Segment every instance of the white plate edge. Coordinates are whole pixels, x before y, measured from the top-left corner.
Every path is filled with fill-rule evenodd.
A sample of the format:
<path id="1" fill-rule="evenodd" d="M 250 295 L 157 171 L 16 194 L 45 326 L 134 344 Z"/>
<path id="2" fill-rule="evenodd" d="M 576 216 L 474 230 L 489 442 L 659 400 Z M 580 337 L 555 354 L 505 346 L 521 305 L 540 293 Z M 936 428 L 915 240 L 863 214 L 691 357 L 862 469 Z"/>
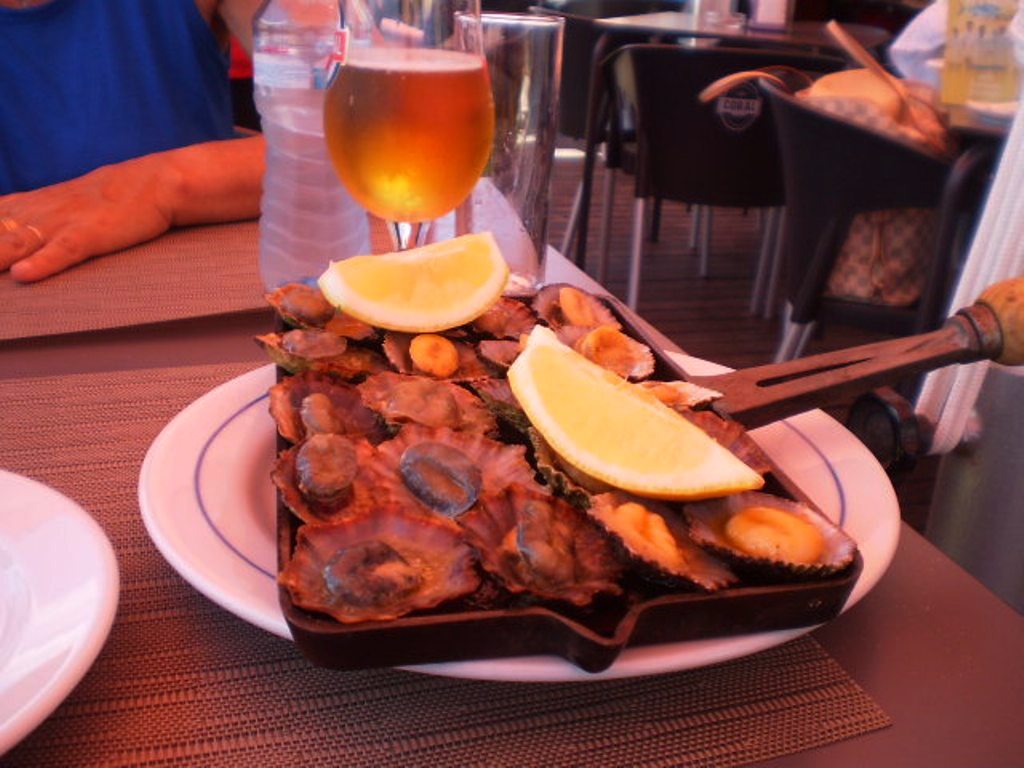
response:
<path id="1" fill-rule="evenodd" d="M 47 494 L 60 499 L 65 507 L 60 513 L 77 520 L 90 534 L 86 539 L 94 549 L 100 569 L 100 582 L 108 588 L 101 592 L 101 600 L 83 637 L 69 655 L 68 659 L 51 679 L 49 687 L 37 692 L 35 698 L 14 717 L 0 725 L 0 757 L 14 747 L 52 714 L 75 688 L 90 669 L 109 638 L 116 615 L 120 597 L 120 570 L 112 544 L 99 523 L 78 503 L 53 487 L 27 476 L 0 469 L 0 477 L 8 476 L 28 485 L 36 486 Z"/>

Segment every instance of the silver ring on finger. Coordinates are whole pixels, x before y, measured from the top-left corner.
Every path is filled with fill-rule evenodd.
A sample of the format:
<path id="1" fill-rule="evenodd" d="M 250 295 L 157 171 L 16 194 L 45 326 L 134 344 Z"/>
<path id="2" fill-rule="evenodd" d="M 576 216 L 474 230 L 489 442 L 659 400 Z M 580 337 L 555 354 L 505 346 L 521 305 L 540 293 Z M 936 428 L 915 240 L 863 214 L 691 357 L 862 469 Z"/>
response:
<path id="1" fill-rule="evenodd" d="M 38 242 L 37 248 L 40 247 L 46 243 L 46 239 L 40 229 L 34 225 L 30 224 L 25 224 L 24 228 L 33 234 L 36 238 Z"/>

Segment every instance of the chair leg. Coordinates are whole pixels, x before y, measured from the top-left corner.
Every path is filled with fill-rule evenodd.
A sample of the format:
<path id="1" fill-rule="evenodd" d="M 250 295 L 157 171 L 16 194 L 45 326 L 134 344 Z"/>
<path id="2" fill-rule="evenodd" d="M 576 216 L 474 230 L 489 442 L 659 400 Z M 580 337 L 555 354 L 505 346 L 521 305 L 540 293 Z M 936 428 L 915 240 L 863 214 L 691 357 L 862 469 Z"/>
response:
<path id="1" fill-rule="evenodd" d="M 583 188 L 582 180 L 577 187 L 564 234 L 560 246 L 560 253 L 566 257 L 570 257 L 570 250 L 578 228 L 580 211 L 582 202 Z"/>
<path id="2" fill-rule="evenodd" d="M 758 214 L 764 221 L 750 304 L 750 313 L 755 316 L 764 313 L 764 317 L 770 317 L 774 297 L 771 291 L 771 279 L 775 270 L 775 260 L 777 248 L 779 223 L 781 208 L 771 208 L 766 211 L 758 210 Z"/>
<path id="3" fill-rule="evenodd" d="M 710 245 L 713 215 L 711 206 L 702 206 L 702 220 L 698 254 L 699 260 L 699 276 L 702 278 L 708 278 L 710 270 Z"/>
<path id="4" fill-rule="evenodd" d="M 765 303 L 763 313 L 764 319 L 771 319 L 774 315 L 778 303 L 779 287 L 782 277 L 783 260 L 782 245 L 782 236 L 785 223 L 785 207 L 775 208 L 776 222 L 773 238 L 771 258 L 771 268 L 765 293 Z"/>
<path id="5" fill-rule="evenodd" d="M 779 363 L 801 357 L 813 331 L 815 323 L 811 321 L 806 323 L 796 323 L 790 320 L 792 308 L 787 302 L 782 334 L 779 345 L 776 351 L 773 362 Z"/>
<path id="6" fill-rule="evenodd" d="M 690 207 L 691 215 L 691 228 L 689 245 L 690 249 L 696 249 L 699 241 L 702 218 L 702 214 L 703 206 L 694 205 Z"/>
<path id="7" fill-rule="evenodd" d="M 602 227 L 596 280 L 603 285 L 606 281 L 607 275 L 608 257 L 610 248 L 616 177 L 615 170 L 611 168 L 606 168 L 604 183 L 604 197 L 602 207 Z"/>
<path id="8" fill-rule="evenodd" d="M 636 311 L 638 299 L 643 239 L 643 230 L 645 202 L 644 197 L 636 197 L 634 203 L 633 221 L 631 239 L 631 251 L 627 291 L 627 306 Z"/>
<path id="9" fill-rule="evenodd" d="M 651 223 L 648 235 L 649 242 L 654 243 L 658 242 L 660 234 L 660 226 L 662 207 L 662 198 L 655 198 L 651 218 Z"/>

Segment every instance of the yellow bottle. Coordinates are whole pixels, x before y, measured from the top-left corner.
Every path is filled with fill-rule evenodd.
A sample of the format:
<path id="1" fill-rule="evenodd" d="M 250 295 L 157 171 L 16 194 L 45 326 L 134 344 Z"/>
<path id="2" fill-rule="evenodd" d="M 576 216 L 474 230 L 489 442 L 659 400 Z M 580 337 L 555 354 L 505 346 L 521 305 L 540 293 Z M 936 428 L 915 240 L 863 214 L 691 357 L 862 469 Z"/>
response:
<path id="1" fill-rule="evenodd" d="M 942 101 L 949 104 L 962 104 L 968 101 L 1000 102 L 1016 100 L 1018 92 L 1018 74 L 1011 40 L 1006 29 L 1017 9 L 1017 0 L 949 0 L 946 43 L 941 92 Z"/>

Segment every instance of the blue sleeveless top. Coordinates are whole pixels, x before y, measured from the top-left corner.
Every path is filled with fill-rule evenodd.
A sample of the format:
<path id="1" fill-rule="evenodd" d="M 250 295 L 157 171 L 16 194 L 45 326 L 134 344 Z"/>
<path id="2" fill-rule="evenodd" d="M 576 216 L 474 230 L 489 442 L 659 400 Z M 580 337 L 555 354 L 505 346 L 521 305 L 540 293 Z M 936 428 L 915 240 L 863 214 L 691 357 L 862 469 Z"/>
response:
<path id="1" fill-rule="evenodd" d="M 192 0 L 51 0 L 47 4 L 18 10 L 0 7 L 0 194 L 31 189 L 82 175 L 97 167 L 137 156 L 199 142 L 232 137 L 233 129 L 226 46 L 222 49 Z"/>

